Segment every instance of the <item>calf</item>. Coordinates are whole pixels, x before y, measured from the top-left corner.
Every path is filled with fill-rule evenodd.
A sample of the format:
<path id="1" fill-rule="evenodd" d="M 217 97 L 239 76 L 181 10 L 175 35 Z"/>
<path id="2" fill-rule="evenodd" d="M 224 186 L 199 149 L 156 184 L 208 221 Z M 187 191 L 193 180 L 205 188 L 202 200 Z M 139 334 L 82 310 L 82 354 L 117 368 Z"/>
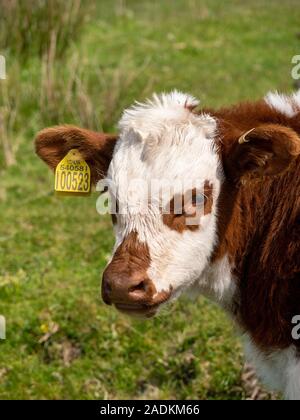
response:
<path id="1" fill-rule="evenodd" d="M 289 96 L 272 93 L 259 102 L 245 103 L 215 111 L 209 109 L 195 110 L 199 103 L 194 97 L 176 91 L 156 96 L 145 103 L 138 103 L 124 112 L 119 124 L 120 136 L 97 133 L 71 126 L 65 126 L 46 129 L 39 133 L 36 142 L 37 153 L 53 170 L 71 148 L 78 148 L 90 167 L 93 183 L 105 177 L 109 192 L 115 199 L 116 211 L 113 217 L 116 240 L 113 256 L 103 275 L 102 294 L 104 302 L 128 314 L 149 317 L 153 316 L 161 306 L 187 291 L 193 294 L 201 293 L 218 302 L 233 318 L 243 333 L 247 357 L 254 363 L 261 378 L 274 389 L 282 391 L 288 399 L 300 398 L 300 343 L 293 333 L 293 317 L 300 314 L 300 94 Z M 157 196 L 152 201 L 147 186 L 155 179 Z M 144 181 L 130 188 L 131 182 L 137 179 Z"/>

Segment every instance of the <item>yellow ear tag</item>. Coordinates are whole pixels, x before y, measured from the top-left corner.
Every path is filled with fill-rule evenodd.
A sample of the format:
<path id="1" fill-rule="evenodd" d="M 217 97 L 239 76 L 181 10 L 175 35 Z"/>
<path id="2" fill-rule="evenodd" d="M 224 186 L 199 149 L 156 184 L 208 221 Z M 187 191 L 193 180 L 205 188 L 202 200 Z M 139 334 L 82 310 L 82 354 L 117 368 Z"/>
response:
<path id="1" fill-rule="evenodd" d="M 80 153 L 77 149 L 72 149 L 58 165 L 55 172 L 55 191 L 60 195 L 70 195 L 68 194 L 86 195 L 90 193 L 91 187 L 91 173 L 90 169 L 88 165 L 82 157 Z"/>

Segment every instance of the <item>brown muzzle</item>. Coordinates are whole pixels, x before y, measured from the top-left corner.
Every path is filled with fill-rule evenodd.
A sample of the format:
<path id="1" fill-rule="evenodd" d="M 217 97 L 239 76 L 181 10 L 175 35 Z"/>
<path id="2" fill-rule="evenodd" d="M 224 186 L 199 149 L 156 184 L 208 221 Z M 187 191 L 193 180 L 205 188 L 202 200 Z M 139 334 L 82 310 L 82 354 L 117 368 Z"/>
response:
<path id="1" fill-rule="evenodd" d="M 139 315 L 149 317 L 153 316 L 156 312 L 159 305 L 160 305 L 169 299 L 171 292 L 164 291 L 157 293 L 155 286 L 146 273 L 150 265 L 150 258 L 148 246 L 138 241 L 137 233 L 131 232 L 117 249 L 111 262 L 107 267 L 103 274 L 102 285 L 102 297 L 104 302 L 109 305 L 114 304 L 116 308 L 131 315 Z"/>

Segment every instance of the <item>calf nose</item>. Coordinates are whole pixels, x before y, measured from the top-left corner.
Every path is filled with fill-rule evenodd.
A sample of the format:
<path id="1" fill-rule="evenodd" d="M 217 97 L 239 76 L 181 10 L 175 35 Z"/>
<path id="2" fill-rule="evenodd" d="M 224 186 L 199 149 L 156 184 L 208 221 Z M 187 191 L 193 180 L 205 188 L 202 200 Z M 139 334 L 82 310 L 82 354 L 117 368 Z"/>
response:
<path id="1" fill-rule="evenodd" d="M 155 288 L 152 282 L 147 276 L 143 276 L 137 273 L 131 275 L 119 273 L 112 273 L 109 268 L 104 271 L 102 282 L 102 297 L 104 302 L 109 305 L 118 303 L 133 304 L 147 304 L 151 301 L 155 292 Z"/>

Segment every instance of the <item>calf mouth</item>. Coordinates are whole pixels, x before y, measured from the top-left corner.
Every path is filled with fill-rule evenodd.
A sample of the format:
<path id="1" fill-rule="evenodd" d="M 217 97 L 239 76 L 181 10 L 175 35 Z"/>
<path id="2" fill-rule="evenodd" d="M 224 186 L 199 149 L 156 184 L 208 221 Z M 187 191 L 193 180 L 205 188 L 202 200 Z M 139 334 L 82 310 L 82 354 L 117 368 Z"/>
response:
<path id="1" fill-rule="evenodd" d="M 172 292 L 171 287 L 169 291 L 162 291 L 156 294 L 151 303 L 133 303 L 115 302 L 114 304 L 117 310 L 123 313 L 133 317 L 144 318 L 151 318 L 155 316 L 161 306 L 170 300 Z"/>
<path id="2" fill-rule="evenodd" d="M 130 316 L 140 318 L 151 318 L 155 316 L 160 305 L 150 306 L 137 306 L 120 303 L 115 303 L 115 305 L 116 309 L 122 313 L 123 313 Z"/>

